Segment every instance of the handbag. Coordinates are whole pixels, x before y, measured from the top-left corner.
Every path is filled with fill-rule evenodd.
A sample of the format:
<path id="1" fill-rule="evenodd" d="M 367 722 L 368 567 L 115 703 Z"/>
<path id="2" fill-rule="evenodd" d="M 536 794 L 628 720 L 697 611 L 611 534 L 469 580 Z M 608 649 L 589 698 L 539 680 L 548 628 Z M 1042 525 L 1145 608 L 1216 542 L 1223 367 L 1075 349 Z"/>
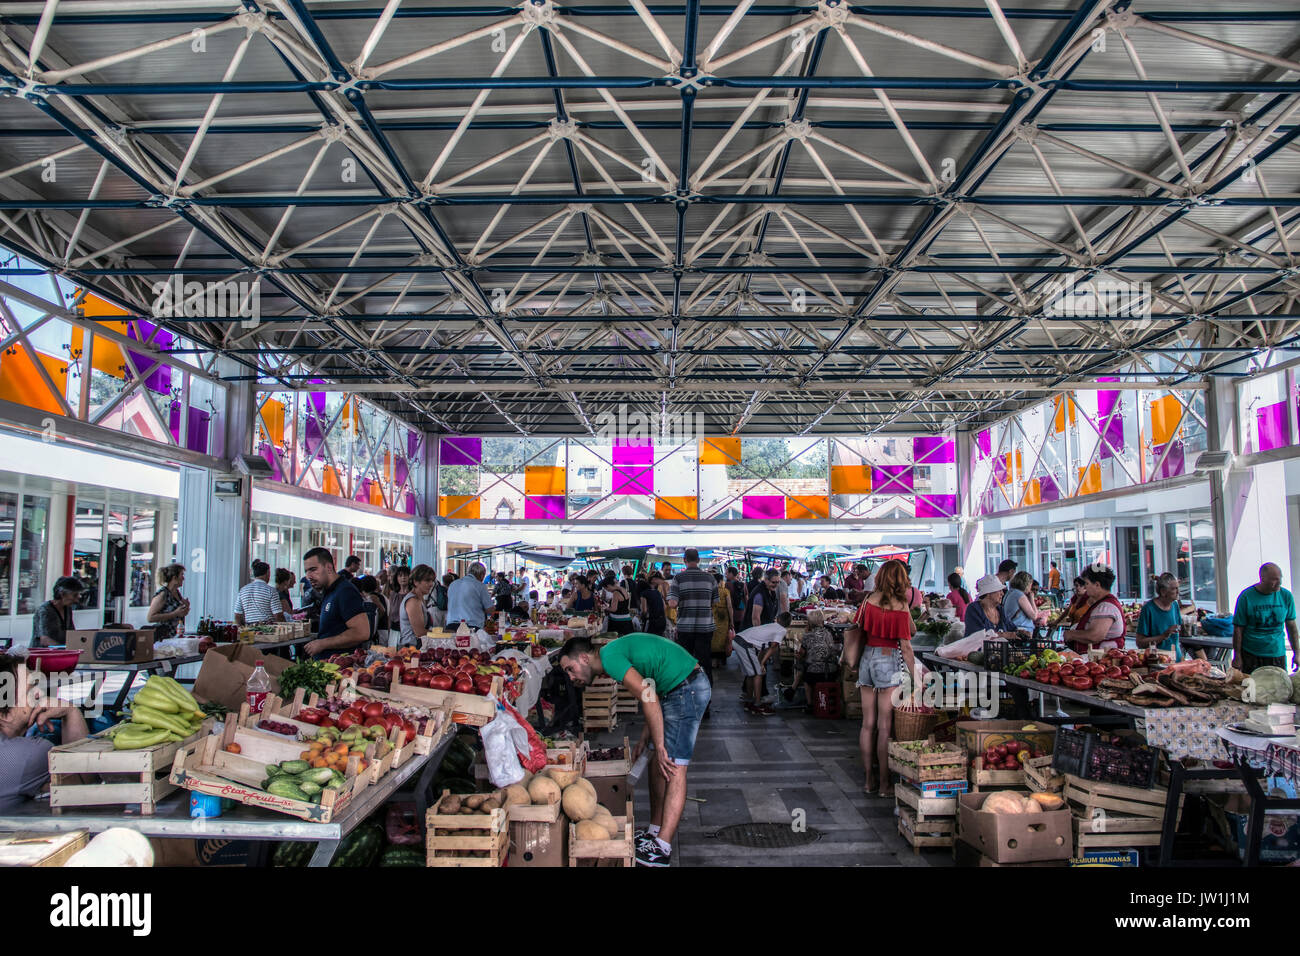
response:
<path id="1" fill-rule="evenodd" d="M 845 629 L 843 637 L 843 649 L 841 662 L 851 668 L 857 668 L 865 642 L 865 634 L 861 627 L 855 624 Z"/>

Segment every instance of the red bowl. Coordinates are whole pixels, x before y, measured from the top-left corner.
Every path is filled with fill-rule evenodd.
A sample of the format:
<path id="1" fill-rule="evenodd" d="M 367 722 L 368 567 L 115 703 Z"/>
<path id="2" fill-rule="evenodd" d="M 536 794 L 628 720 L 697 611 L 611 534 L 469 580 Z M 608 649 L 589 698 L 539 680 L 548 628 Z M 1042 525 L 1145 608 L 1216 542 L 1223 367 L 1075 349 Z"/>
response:
<path id="1" fill-rule="evenodd" d="M 82 653 L 82 650 L 69 650 L 61 648 L 35 648 L 29 650 L 27 656 L 30 668 L 34 669 L 38 661 L 41 673 L 66 673 L 74 670 Z"/>

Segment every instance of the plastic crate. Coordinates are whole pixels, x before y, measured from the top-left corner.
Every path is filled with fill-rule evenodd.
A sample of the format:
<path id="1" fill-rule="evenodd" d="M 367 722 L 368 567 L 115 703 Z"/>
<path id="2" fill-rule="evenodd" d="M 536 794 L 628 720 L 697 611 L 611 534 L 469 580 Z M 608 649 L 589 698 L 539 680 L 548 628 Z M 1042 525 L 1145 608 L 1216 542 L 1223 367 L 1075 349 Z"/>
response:
<path id="1" fill-rule="evenodd" d="M 1052 757 L 1052 769 L 1060 773 L 1066 773 L 1082 777 L 1082 769 L 1089 735 L 1084 731 L 1069 728 L 1061 726 L 1057 730 Z"/>
<path id="2" fill-rule="evenodd" d="M 1104 743 L 1100 734 L 1086 730 L 1061 727 L 1057 732 L 1052 764 L 1053 770 L 1097 782 L 1147 789 L 1153 788 L 1160 761 L 1160 751 L 1144 744 L 1120 745 Z"/>
<path id="3" fill-rule="evenodd" d="M 995 640 L 986 640 L 983 645 L 984 667 L 988 670 L 1004 673 L 1024 663 L 1030 658 L 1042 651 L 1061 648 L 1046 635 L 1013 641 Z"/>

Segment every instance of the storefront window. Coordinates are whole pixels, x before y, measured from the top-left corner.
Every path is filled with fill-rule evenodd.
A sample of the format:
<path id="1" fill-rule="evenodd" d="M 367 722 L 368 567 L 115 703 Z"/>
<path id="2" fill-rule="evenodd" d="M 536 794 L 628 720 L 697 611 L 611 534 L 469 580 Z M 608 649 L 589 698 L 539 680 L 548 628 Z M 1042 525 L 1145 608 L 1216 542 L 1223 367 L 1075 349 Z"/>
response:
<path id="1" fill-rule="evenodd" d="M 84 585 L 78 607 L 86 609 L 98 608 L 100 603 L 101 565 L 103 549 L 104 509 L 99 505 L 78 504 L 76 508 L 73 553 L 73 573 Z"/>
<path id="2" fill-rule="evenodd" d="M 1102 525 L 1090 526 L 1085 526 L 1083 530 L 1083 561 L 1086 566 L 1096 563 L 1112 566 L 1113 562 L 1111 557 L 1106 526 Z"/>
<path id="3" fill-rule="evenodd" d="M 1156 575 L 1154 556 L 1154 529 L 1151 525 L 1147 525 L 1142 528 L 1142 551 L 1143 585 L 1146 589 L 1143 595 L 1147 598 L 1155 598 L 1155 592 L 1152 580 Z"/>
<path id="4" fill-rule="evenodd" d="M 19 544 L 16 613 L 21 614 L 32 614 L 44 600 L 47 538 L 48 534 L 50 499 L 44 496 L 25 495 L 23 499 L 21 529 Z"/>
<path id="5" fill-rule="evenodd" d="M 1026 540 L 1022 538 L 1009 538 L 1007 542 L 1007 557 L 1017 563 L 1017 570 L 1031 571 L 1028 563 L 1029 549 Z"/>
<path id="6" fill-rule="evenodd" d="M 17 494 L 0 493 L 0 614 L 9 614 L 12 606 L 11 588 L 12 586 L 14 537 L 18 505 Z"/>
<path id="7" fill-rule="evenodd" d="M 148 606 L 152 597 L 157 568 L 156 539 L 157 513 L 151 509 L 141 509 L 132 511 L 130 538 L 130 605 L 134 607 Z"/>
<path id="8" fill-rule="evenodd" d="M 1191 583 L 1192 566 L 1187 522 L 1167 522 L 1165 526 L 1165 545 L 1167 570 L 1178 578 L 1180 583 L 1180 600 L 1190 600 L 1192 596 Z"/>
<path id="9" fill-rule="evenodd" d="M 1213 528 L 1209 519 L 1195 519 L 1191 526 L 1191 548 L 1193 571 L 1193 595 L 1195 601 L 1214 603 L 1217 598 Z"/>

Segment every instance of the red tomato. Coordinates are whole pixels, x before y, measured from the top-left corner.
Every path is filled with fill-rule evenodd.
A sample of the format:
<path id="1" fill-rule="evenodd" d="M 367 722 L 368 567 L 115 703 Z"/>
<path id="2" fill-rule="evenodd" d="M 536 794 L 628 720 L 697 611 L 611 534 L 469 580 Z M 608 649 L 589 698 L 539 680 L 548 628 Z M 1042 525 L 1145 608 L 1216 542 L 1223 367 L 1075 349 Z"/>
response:
<path id="1" fill-rule="evenodd" d="M 370 718 L 382 716 L 384 712 L 384 706 L 382 702 L 378 701 L 369 701 L 360 709 L 365 718 Z"/>
<path id="2" fill-rule="evenodd" d="M 432 679 L 434 675 L 424 671 L 421 671 L 417 676 L 416 681 L 416 685 L 420 687 L 429 687 Z"/>
<path id="3" fill-rule="evenodd" d="M 468 677 L 462 677 L 457 679 L 454 685 L 455 692 L 462 693 L 474 693 L 474 681 Z"/>
<path id="4" fill-rule="evenodd" d="M 1117 666 L 1111 666 L 1106 669 L 1104 676 L 1109 679 L 1114 679 L 1122 676 L 1121 668 Z"/>
<path id="5" fill-rule="evenodd" d="M 430 680 L 429 688 L 443 690 L 451 690 L 455 683 L 453 677 L 445 673 L 439 673 L 434 675 Z"/>
<path id="6" fill-rule="evenodd" d="M 335 720 L 330 716 L 326 716 L 319 722 L 319 726 L 324 727 L 333 727 L 337 726 Z"/>
<path id="7" fill-rule="evenodd" d="M 1050 683 L 1054 685 L 1060 685 L 1063 680 L 1062 674 L 1059 672 L 1054 672 L 1049 675 Z"/>
<path id="8" fill-rule="evenodd" d="M 364 726 L 368 728 L 375 726 L 383 727 L 386 731 L 388 726 L 388 719 L 381 715 L 368 717 L 364 720 Z"/>
<path id="9" fill-rule="evenodd" d="M 360 723 L 364 720 L 364 714 L 358 708 L 352 707 L 346 709 L 340 713 L 337 722 L 337 726 L 343 730 L 345 730 L 354 725 Z"/>
<path id="10" fill-rule="evenodd" d="M 1120 665 L 1119 669 L 1121 677 L 1127 677 L 1131 672 L 1130 666 L 1125 664 L 1126 665 Z"/>
<path id="11" fill-rule="evenodd" d="M 402 724 L 402 728 L 406 736 L 406 742 L 411 742 L 417 735 L 417 730 L 414 724 L 408 720 L 403 720 Z"/>

